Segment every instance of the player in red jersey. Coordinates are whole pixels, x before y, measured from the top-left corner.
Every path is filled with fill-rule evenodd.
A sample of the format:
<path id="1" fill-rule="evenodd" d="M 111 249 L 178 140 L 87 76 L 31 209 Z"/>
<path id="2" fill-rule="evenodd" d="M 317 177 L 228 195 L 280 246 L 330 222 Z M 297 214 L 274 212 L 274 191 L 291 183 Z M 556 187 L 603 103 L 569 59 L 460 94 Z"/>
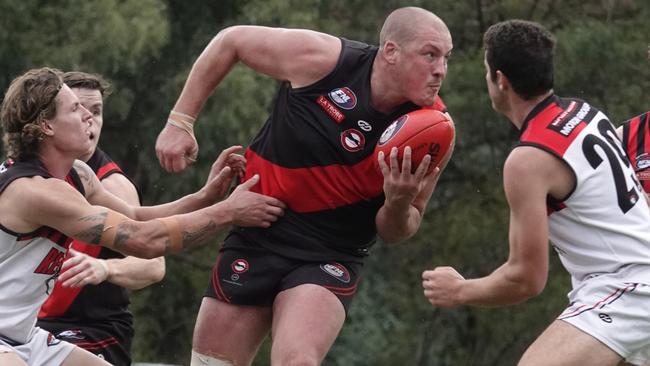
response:
<path id="1" fill-rule="evenodd" d="M 428 154 L 412 174 L 409 149 L 400 168 L 395 148 L 385 162 L 383 154 L 373 155 L 374 148 L 383 130 L 403 114 L 428 105 L 444 111 L 438 92 L 447 74 L 447 62 L 452 49 L 451 35 L 443 20 L 421 8 L 409 7 L 396 10 L 388 16 L 381 31 L 378 47 L 309 30 L 238 26 L 225 29 L 214 38 L 195 63 L 165 128 L 158 137 L 156 152 L 162 165 L 169 171 L 180 171 L 190 163 L 198 148 L 193 137 L 193 123 L 211 93 L 238 61 L 256 71 L 282 81 L 271 115 L 246 152 L 248 176 L 260 173 L 263 177 L 259 191 L 282 200 L 288 207 L 283 217 L 267 229 L 234 228 L 224 243 L 199 312 L 194 333 L 192 365 L 249 365 L 262 341 L 270 331 L 272 337 L 271 364 L 315 365 L 321 363 L 344 323 L 347 308 L 357 288 L 364 257 L 378 236 L 388 243 L 401 241 L 414 235 L 418 229 L 441 169 L 427 170 L 431 158 Z M 377 172 L 377 158 L 382 171 Z"/>
<path id="2" fill-rule="evenodd" d="M 58 338 L 77 345 L 99 356 L 115 366 L 127 366 L 131 364 L 131 345 L 134 332 L 132 316 L 128 309 L 129 301 L 129 290 L 139 289 L 161 280 L 165 273 L 164 257 L 145 259 L 124 255 L 108 248 L 92 245 L 75 240 L 69 245 L 68 256 L 62 267 L 63 272 L 56 283 L 54 289 L 41 309 L 37 325 L 53 334 Z M 93 119 L 91 126 L 92 148 L 81 157 L 95 173 L 103 186 L 110 192 L 133 206 L 140 204 L 139 192 L 134 184 L 98 145 L 103 125 L 104 100 L 108 95 L 110 86 L 101 76 L 80 72 L 66 72 L 62 78 L 79 99 L 82 106 L 92 113 Z M 86 279 L 87 285 L 80 285 Z"/>
<path id="3" fill-rule="evenodd" d="M 518 365 L 575 365 L 612 366 L 624 361 L 640 365 L 650 360 L 648 341 L 650 329 L 650 210 L 638 187 L 638 181 L 616 135 L 614 127 L 605 115 L 582 100 L 557 97 L 553 91 L 553 59 L 555 38 L 537 23 L 513 20 L 492 25 L 484 34 L 486 78 L 488 92 L 494 109 L 505 116 L 521 131 L 518 144 L 509 155 L 504 165 L 504 188 L 510 209 L 509 256 L 505 263 L 485 278 L 465 279 L 451 267 L 439 267 L 423 273 L 424 294 L 434 306 L 452 307 L 464 304 L 488 306 L 520 303 L 539 294 L 545 286 L 548 269 L 548 244 L 550 240 L 572 280 L 569 306 L 525 352 Z"/>

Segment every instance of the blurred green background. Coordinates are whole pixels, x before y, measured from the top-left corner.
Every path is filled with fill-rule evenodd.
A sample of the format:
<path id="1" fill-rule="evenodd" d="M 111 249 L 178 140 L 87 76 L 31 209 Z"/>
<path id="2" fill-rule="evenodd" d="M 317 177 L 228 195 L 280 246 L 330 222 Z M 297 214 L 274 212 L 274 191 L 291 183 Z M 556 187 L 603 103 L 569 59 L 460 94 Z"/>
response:
<path id="1" fill-rule="evenodd" d="M 452 1 L 344 0 L 53 0 L 1 0 L 0 5 L 0 89 L 5 90 L 12 79 L 28 69 L 45 66 L 103 74 L 113 85 L 114 93 L 107 99 L 101 145 L 140 186 L 147 204 L 163 203 L 200 188 L 213 160 L 224 147 L 235 144 L 247 145 L 266 117 L 278 83 L 240 66 L 235 68 L 214 93 L 199 118 L 196 131 L 201 150 L 198 163 L 181 174 L 169 175 L 158 166 L 153 145 L 196 57 L 218 31 L 230 25 L 243 24 L 309 28 L 376 45 L 383 18 L 395 8 L 412 5 L 432 10 L 447 22 L 455 43 L 447 79 L 440 93 L 458 127 L 456 152 L 430 203 L 419 234 L 398 246 L 375 245 L 366 266 L 366 273 L 346 323 L 324 365 L 514 365 L 527 346 L 566 305 L 570 280 L 553 253 L 548 284 L 542 295 L 522 305 L 502 308 L 479 308 L 435 309 L 422 297 L 420 273 L 437 265 L 452 265 L 467 277 L 487 275 L 507 258 L 508 211 L 501 185 L 503 162 L 517 136 L 507 120 L 492 111 L 486 91 L 481 44 L 483 30 L 497 21 L 514 18 L 538 21 L 555 33 L 559 41 L 556 62 L 556 93 L 582 98 L 606 112 L 615 124 L 650 109 L 650 63 L 645 59 L 650 38 L 650 3 L 646 0 L 456 0 Z M 134 360 L 188 365 L 194 321 L 220 240 L 199 249 L 168 257 L 167 277 L 160 283 L 132 294 L 136 326 Z M 269 341 L 265 343 L 254 365 L 268 365 Z"/>

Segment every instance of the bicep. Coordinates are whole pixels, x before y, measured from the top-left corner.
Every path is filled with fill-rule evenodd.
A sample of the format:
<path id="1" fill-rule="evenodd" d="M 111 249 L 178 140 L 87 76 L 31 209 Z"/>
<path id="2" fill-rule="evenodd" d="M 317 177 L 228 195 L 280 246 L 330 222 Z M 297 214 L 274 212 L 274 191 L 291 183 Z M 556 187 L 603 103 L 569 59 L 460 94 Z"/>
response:
<path id="1" fill-rule="evenodd" d="M 90 205 L 81 194 L 71 186 L 62 180 L 50 179 L 34 180 L 20 188 L 29 191 L 29 195 L 15 195 L 23 197 L 22 204 L 17 206 L 16 215 L 23 218 L 36 227 L 46 226 L 56 229 L 67 236 L 93 244 L 98 244 L 107 212 L 107 208 Z"/>
<path id="2" fill-rule="evenodd" d="M 228 29 L 223 36 L 233 45 L 238 59 L 245 64 L 255 70 L 280 80 L 288 80 L 294 88 L 308 85 L 319 80 L 333 70 L 338 60 L 341 50 L 341 40 L 335 37 L 324 33 L 301 29 L 270 28 L 255 26 L 241 26 Z"/>

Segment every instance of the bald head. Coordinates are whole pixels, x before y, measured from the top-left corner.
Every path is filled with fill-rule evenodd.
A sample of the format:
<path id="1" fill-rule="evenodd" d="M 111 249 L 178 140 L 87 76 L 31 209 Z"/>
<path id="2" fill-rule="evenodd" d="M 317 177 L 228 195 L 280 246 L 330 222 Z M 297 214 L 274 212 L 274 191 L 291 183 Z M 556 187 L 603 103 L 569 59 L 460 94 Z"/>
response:
<path id="1" fill-rule="evenodd" d="M 404 7 L 395 10 L 387 16 L 380 33 L 380 47 L 384 47 L 387 41 L 391 41 L 400 44 L 407 43 L 414 38 L 420 29 L 425 28 L 432 28 L 442 34 L 449 35 L 448 28 L 442 20 L 430 11 L 416 7 Z"/>

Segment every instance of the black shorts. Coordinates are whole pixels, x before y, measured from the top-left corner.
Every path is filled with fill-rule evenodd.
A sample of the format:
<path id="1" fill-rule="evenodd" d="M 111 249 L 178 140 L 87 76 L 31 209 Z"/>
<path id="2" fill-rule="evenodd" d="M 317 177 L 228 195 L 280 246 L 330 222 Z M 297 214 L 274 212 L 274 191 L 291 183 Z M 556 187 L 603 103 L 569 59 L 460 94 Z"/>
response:
<path id="1" fill-rule="evenodd" d="M 204 295 L 228 303 L 238 305 L 271 306 L 277 294 L 284 290 L 304 284 L 314 284 L 324 287 L 338 297 L 345 309 L 346 313 L 356 291 L 361 275 L 362 263 L 325 261 L 321 262 L 303 261 L 279 255 L 263 247 L 248 243 L 240 236 L 232 233 L 226 240 L 217 258 L 208 287 Z"/>
<path id="2" fill-rule="evenodd" d="M 131 365 L 130 349 L 131 349 L 131 337 L 124 339 L 103 329 L 95 327 L 73 325 L 69 323 L 61 322 L 39 320 L 38 326 L 50 332 L 57 338 L 76 345 L 94 354 L 115 366 L 127 366 Z"/>

